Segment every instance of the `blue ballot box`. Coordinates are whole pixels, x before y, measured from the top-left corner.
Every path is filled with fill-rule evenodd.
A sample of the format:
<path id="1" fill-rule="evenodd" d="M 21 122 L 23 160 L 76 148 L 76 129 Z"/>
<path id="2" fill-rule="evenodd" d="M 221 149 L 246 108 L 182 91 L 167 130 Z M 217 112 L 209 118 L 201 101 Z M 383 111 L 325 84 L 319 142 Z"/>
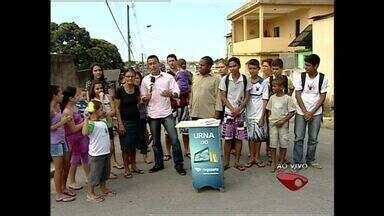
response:
<path id="1" fill-rule="evenodd" d="M 178 128 L 189 128 L 189 144 L 191 159 L 192 183 L 194 188 L 198 193 L 201 188 L 208 186 L 224 192 L 223 171 L 223 165 L 221 155 L 222 155 L 222 151 L 220 139 L 220 132 L 219 128 L 220 120 L 212 119 L 200 119 L 195 121 L 182 121 L 175 126 Z"/>

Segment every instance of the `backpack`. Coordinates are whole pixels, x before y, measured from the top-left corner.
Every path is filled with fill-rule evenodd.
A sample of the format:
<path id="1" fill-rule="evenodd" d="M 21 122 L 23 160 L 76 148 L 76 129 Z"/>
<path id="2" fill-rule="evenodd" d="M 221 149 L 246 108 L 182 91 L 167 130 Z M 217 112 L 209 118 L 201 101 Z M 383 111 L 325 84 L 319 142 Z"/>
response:
<path id="1" fill-rule="evenodd" d="M 302 72 L 301 75 L 301 80 L 302 90 L 304 90 L 304 87 L 306 79 L 306 72 Z M 324 74 L 323 73 L 319 73 L 320 77 L 319 78 L 319 93 L 321 93 L 321 87 L 323 83 L 324 78 Z"/>
<path id="2" fill-rule="evenodd" d="M 228 92 L 229 78 L 230 74 L 228 74 L 228 76 L 227 74 L 225 78 L 226 92 L 226 98 L 228 94 Z M 244 98 L 246 93 L 247 80 L 245 75 L 243 74 L 241 74 L 243 78 L 244 90 Z M 225 106 L 223 106 L 223 114 L 225 111 Z"/>
<path id="3" fill-rule="evenodd" d="M 228 92 L 229 78 L 230 74 L 228 74 L 228 76 L 227 74 L 225 78 L 226 92 L 226 98 L 228 94 Z M 245 75 L 243 74 L 241 74 L 243 78 L 244 90 L 244 98 L 246 93 L 247 80 Z"/>

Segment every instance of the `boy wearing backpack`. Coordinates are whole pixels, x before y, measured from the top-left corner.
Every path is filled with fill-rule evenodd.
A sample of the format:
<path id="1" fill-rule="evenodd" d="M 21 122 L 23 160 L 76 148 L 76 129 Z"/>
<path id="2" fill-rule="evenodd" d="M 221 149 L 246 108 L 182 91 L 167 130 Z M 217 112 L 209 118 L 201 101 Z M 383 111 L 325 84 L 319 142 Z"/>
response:
<path id="1" fill-rule="evenodd" d="M 297 76 L 295 83 L 295 94 L 297 102 L 297 112 L 295 116 L 295 124 L 294 129 L 295 137 L 293 153 L 293 161 L 296 165 L 302 163 L 303 155 L 303 148 L 306 128 L 308 125 L 308 144 L 305 162 L 309 165 L 308 166 L 320 169 L 323 168 L 315 160 L 316 149 L 318 142 L 318 134 L 320 129 L 323 112 L 322 106 L 326 98 L 327 86 L 327 80 L 322 73 L 317 72 L 320 61 L 319 55 L 312 54 L 304 58 L 305 63 L 304 68 L 306 72 L 301 73 L 301 76 Z"/>
<path id="2" fill-rule="evenodd" d="M 239 58 L 233 57 L 228 60 L 228 62 L 230 73 L 222 78 L 219 86 L 222 102 L 225 107 L 222 133 L 225 140 L 224 151 L 224 170 L 229 169 L 230 149 L 232 140 L 235 139 L 236 143 L 235 148 L 235 157 L 236 159 L 234 167 L 240 171 L 244 171 L 245 167 L 240 164 L 240 157 L 242 146 L 242 140 L 247 140 L 247 130 L 245 122 L 245 108 L 249 100 L 251 87 L 249 78 L 239 72 L 241 66 Z"/>

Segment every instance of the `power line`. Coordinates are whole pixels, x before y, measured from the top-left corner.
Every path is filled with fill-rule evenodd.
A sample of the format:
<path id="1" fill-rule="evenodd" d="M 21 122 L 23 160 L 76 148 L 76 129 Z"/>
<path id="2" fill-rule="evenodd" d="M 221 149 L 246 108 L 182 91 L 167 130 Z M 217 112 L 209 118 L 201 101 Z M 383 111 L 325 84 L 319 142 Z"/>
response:
<path id="1" fill-rule="evenodd" d="M 122 32 L 115 18 L 109 5 L 107 1 L 107 0 L 105 1 L 107 6 L 114 21 L 120 33 L 120 34 L 122 37 L 126 45 L 128 46 L 128 42 L 127 41 L 122 33 Z"/>
<path id="2" fill-rule="evenodd" d="M 132 1 L 132 6 L 133 14 L 136 26 L 137 34 L 138 32 L 138 37 L 137 37 L 140 43 L 140 48 L 141 46 L 142 51 L 144 51 L 144 48 L 143 43 L 141 39 L 141 35 L 139 25 L 140 27 L 136 13 L 135 6 L 133 2 Z"/>

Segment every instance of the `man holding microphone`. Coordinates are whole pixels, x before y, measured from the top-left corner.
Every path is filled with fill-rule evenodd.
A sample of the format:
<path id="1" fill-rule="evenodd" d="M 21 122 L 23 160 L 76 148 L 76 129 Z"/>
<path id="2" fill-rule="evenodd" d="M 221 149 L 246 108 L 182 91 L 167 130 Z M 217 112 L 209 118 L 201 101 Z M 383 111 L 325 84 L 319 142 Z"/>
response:
<path id="1" fill-rule="evenodd" d="M 152 136 L 153 136 L 153 146 L 155 163 L 154 167 L 149 170 L 149 172 L 156 172 L 164 169 L 163 151 L 160 140 L 161 124 L 162 124 L 168 133 L 171 140 L 174 167 L 180 175 L 186 175 L 186 171 L 183 167 L 183 158 L 180 144 L 175 126 L 175 121 L 172 115 L 172 112 L 170 98 L 178 98 L 180 91 L 175 79 L 169 74 L 160 71 L 160 65 L 158 57 L 155 55 L 150 55 L 147 59 L 147 65 L 149 72 L 151 73 L 144 77 L 141 86 L 141 97 L 144 102 L 148 102 L 148 119 Z"/>

